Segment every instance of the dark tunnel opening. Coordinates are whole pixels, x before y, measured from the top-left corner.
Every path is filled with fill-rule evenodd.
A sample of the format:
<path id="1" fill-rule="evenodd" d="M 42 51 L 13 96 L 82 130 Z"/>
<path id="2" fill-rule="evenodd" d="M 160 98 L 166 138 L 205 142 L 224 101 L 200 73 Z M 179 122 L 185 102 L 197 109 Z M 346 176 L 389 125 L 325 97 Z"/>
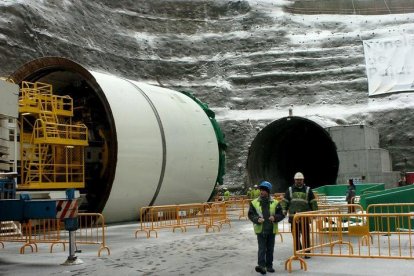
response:
<path id="1" fill-rule="evenodd" d="M 283 118 L 275 121 L 268 125 L 258 133 L 250 147 L 247 162 L 247 172 L 250 185 L 258 184 L 261 180 L 266 180 L 271 182 L 273 186 L 272 192 L 285 192 L 289 186 L 293 184 L 293 177 L 296 172 L 302 172 L 305 177 L 305 184 L 313 188 L 325 185 L 335 184 L 338 172 L 339 162 L 335 145 L 328 133 L 321 126 L 310 120 L 300 117 L 292 117 Z"/>

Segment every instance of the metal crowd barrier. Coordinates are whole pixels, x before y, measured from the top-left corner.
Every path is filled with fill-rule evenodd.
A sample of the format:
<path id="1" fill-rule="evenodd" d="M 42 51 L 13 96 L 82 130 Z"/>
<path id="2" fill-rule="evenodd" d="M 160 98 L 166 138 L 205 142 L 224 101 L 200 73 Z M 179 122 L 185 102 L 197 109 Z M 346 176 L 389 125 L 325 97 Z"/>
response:
<path id="1" fill-rule="evenodd" d="M 220 230 L 224 224 L 228 224 L 230 228 L 231 227 L 231 223 L 229 217 L 228 219 L 227 210 L 227 206 L 226 202 L 221 202 L 223 203 L 213 203 L 209 204 L 210 208 L 206 210 L 206 213 L 209 219 L 209 223 L 206 227 L 206 232 L 208 232 L 210 228 L 211 229 L 217 229 L 219 232 Z"/>
<path id="2" fill-rule="evenodd" d="M 101 251 L 106 250 L 107 254 L 110 255 L 110 248 L 106 245 L 105 230 L 105 221 L 103 215 L 99 213 L 78 213 L 78 224 L 79 228 L 75 232 L 75 241 L 76 245 L 80 244 L 87 245 L 99 245 L 98 253 L 98 257 L 102 256 L 101 255 Z M 50 249 L 51 254 L 53 251 L 53 246 L 58 243 L 69 244 L 69 233 L 66 231 L 61 231 L 60 241 L 56 242 L 53 242 Z"/>
<path id="3" fill-rule="evenodd" d="M 328 205 L 320 204 L 322 205 L 318 205 L 318 209 L 321 210 L 331 209 L 334 208 L 338 209 L 340 213 L 363 213 L 364 211 L 361 205 L 357 204 L 344 204 L 336 205 L 334 204 Z"/>
<path id="4" fill-rule="evenodd" d="M 4 242 L 14 242 L 23 243 L 23 245 L 20 249 L 20 254 L 25 254 L 25 247 L 30 247 L 32 252 L 38 252 L 38 244 L 50 244 L 50 253 L 53 253 L 53 247 L 58 244 L 62 244 L 64 252 L 66 248 L 65 245 L 69 243 L 69 235 L 64 229 L 63 223 L 58 219 L 41 219 L 39 220 L 30 220 L 27 222 L 21 224 L 17 222 L 4 222 L 0 223 L 0 243 L 4 246 Z M 98 213 L 78 213 L 78 220 L 79 228 L 75 232 L 76 244 L 99 245 L 98 256 L 101 256 L 101 251 L 105 249 L 110 256 L 110 251 L 106 244 L 105 237 L 105 226 L 104 217 Z"/>
<path id="5" fill-rule="evenodd" d="M 314 192 L 315 198 L 317 200 L 318 206 L 321 205 L 327 205 L 328 203 L 328 202 L 326 194 Z"/>
<path id="6" fill-rule="evenodd" d="M 293 222 L 293 241 L 294 255 L 285 261 L 285 269 L 292 272 L 292 262 L 295 260 L 299 261 L 301 269 L 307 270 L 307 265 L 303 257 L 308 256 L 340 257 L 355 258 L 411 259 L 414 259 L 414 241 L 413 237 L 414 231 L 414 218 L 413 214 L 407 213 L 383 213 L 379 214 L 365 213 L 341 213 L 338 208 L 332 208 L 313 212 L 299 213 L 295 215 Z M 307 234 L 297 237 L 296 232 L 296 228 L 303 234 L 309 228 L 309 240 L 307 240 Z M 302 246 L 295 249 L 298 242 L 300 242 Z M 406 228 L 400 228 L 403 221 Z M 382 227 L 377 228 L 378 224 Z M 374 238 L 373 234 L 377 234 Z"/>
<path id="7" fill-rule="evenodd" d="M 219 195 L 214 197 L 214 202 L 221 201 L 234 201 L 239 200 L 246 199 L 248 198 L 247 195 L 232 195 L 228 196 L 227 200 L 226 199 L 226 197 L 222 195 Z"/>
<path id="8" fill-rule="evenodd" d="M 135 232 L 136 239 L 139 232 L 145 232 L 147 238 L 151 238 L 151 234 L 153 231 L 158 238 L 158 234 L 157 230 L 168 228 L 172 228 L 174 233 L 178 227 L 182 232 L 187 232 L 187 227 L 197 227 L 204 226 L 207 232 L 211 229 L 220 231 L 223 224 L 230 224 L 230 221 L 227 217 L 226 206 L 226 202 L 222 202 L 190 204 L 155 206 L 143 207 L 140 210 L 140 227 Z"/>
<path id="9" fill-rule="evenodd" d="M 244 198 L 246 199 L 239 200 L 238 203 L 237 208 L 238 214 L 238 218 L 239 220 L 244 219 L 248 220 L 248 212 L 250 203 L 252 199 Z"/>
<path id="10" fill-rule="evenodd" d="M 37 244 L 42 243 L 58 243 L 60 239 L 60 235 L 59 220 L 54 220 L 46 219 L 44 220 L 30 220 L 26 222 L 21 224 L 13 221 L 3 222 L 0 225 L 0 241 L 3 245 L 4 249 L 4 242 L 10 242 L 23 243 L 23 246 L 19 249 L 20 254 L 24 254 L 26 246 L 31 248 L 31 252 L 38 252 L 38 248 Z"/>
<path id="11" fill-rule="evenodd" d="M 392 234 L 396 232 L 403 232 L 410 233 L 410 228 L 409 224 L 414 222 L 401 217 L 399 218 L 395 218 L 391 217 L 389 222 L 385 223 L 380 219 L 370 219 L 369 223 L 371 234 L 378 234 L 380 235 L 388 232 Z M 367 207 L 367 213 L 374 214 L 399 213 L 404 214 L 414 214 L 414 203 L 389 203 L 387 204 L 372 204 Z"/>
<path id="12" fill-rule="evenodd" d="M 344 204 L 342 205 L 320 205 L 318 206 L 319 210 L 317 211 L 312 211 L 312 213 L 316 213 L 325 212 L 335 211 L 335 213 L 362 213 L 363 209 L 361 205 L 355 204 Z M 286 217 L 283 221 L 279 222 L 279 233 L 291 233 L 291 225 L 288 221 L 288 217 Z"/>
<path id="13" fill-rule="evenodd" d="M 368 205 L 367 209 L 367 213 L 407 213 L 414 212 L 414 203 L 388 203 L 384 204 L 372 204 Z"/>

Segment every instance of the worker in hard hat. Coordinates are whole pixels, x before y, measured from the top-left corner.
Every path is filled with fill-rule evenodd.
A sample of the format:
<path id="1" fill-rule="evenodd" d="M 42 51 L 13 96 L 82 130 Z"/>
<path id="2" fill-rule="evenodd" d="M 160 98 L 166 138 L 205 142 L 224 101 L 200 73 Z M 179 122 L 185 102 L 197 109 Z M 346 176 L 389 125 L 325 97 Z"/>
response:
<path id="1" fill-rule="evenodd" d="M 260 196 L 260 190 L 258 189 L 258 185 L 254 185 L 254 187 L 252 195 L 252 199 L 256 198 Z"/>
<path id="2" fill-rule="evenodd" d="M 293 231 L 293 218 L 296 213 L 310 211 L 314 211 L 318 209 L 317 201 L 313 192 L 311 188 L 305 185 L 304 180 L 304 176 L 301 172 L 297 172 L 294 176 L 294 185 L 290 186 L 286 192 L 284 198 L 281 202 L 282 207 L 284 215 L 289 214 L 289 223 L 291 223 L 291 232 L 294 237 L 295 249 L 296 251 L 302 249 L 301 238 L 302 233 L 302 240 L 306 249 L 310 247 L 310 226 L 309 228 L 310 221 L 307 219 L 301 220 L 305 223 L 298 222 L 295 226 L 295 231 Z M 305 256 L 305 258 L 310 258 L 309 256 Z M 308 254 L 311 251 L 307 250 Z"/>
<path id="3" fill-rule="evenodd" d="M 253 191 L 251 187 L 249 187 L 246 194 L 247 198 L 250 199 L 252 198 L 252 193 Z"/>
<path id="4" fill-rule="evenodd" d="M 228 188 L 225 187 L 224 190 L 223 197 L 225 201 L 228 201 L 230 198 L 230 193 L 228 189 Z"/>
<path id="5" fill-rule="evenodd" d="M 260 196 L 251 201 L 249 208 L 248 215 L 249 219 L 253 222 L 254 230 L 257 236 L 258 244 L 258 260 L 257 265 L 255 268 L 256 272 L 263 274 L 275 272 L 273 265 L 273 257 L 275 241 L 275 236 L 278 232 L 278 222 L 284 219 L 282 207 L 276 199 L 272 198 L 270 194 L 272 189 L 272 184 L 266 181 L 262 181 L 258 187 L 260 192 Z"/>

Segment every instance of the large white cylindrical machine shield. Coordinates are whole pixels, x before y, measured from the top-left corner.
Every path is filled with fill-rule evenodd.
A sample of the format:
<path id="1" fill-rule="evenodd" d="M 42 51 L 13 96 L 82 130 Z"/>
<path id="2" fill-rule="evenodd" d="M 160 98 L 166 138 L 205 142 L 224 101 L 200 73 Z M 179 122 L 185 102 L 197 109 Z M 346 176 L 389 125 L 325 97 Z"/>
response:
<path id="1" fill-rule="evenodd" d="M 82 103 L 76 117 L 84 119 L 90 130 L 90 151 L 99 153 L 97 160 L 86 160 L 87 176 L 85 192 L 90 206 L 88 211 L 103 211 L 107 222 L 125 221 L 137 219 L 140 206 L 202 202 L 208 200 L 216 184 L 219 168 L 219 148 L 215 131 L 208 117 L 201 106 L 192 99 L 184 94 L 173 90 L 134 81 L 108 74 L 90 71 L 70 60 L 59 58 L 44 58 L 28 63 L 13 74 L 13 79 L 18 83 L 24 80 L 39 81 L 52 84 L 56 93 L 72 95 L 75 103 Z"/>

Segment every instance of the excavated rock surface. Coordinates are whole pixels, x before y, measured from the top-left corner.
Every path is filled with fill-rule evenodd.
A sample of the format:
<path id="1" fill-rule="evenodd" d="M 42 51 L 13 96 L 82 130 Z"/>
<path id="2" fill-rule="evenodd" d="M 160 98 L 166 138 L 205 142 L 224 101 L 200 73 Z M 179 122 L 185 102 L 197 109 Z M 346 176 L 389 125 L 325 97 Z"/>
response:
<path id="1" fill-rule="evenodd" d="M 288 115 L 288 108 L 293 105 L 294 113 L 312 119 L 324 126 L 355 124 L 365 124 L 378 128 L 380 133 L 380 147 L 390 150 L 395 170 L 414 170 L 413 127 L 413 95 L 405 93 L 369 98 L 362 41 L 368 39 L 414 33 L 414 12 L 409 1 L 387 1 L 387 7 L 377 1 L 353 1 L 358 6 L 351 6 L 351 1 L 340 1 L 319 0 L 310 5 L 309 1 L 266 0 L 248 1 L 203 0 L 195 1 L 183 0 L 75 1 L 71 0 L 17 1 L 2 0 L 0 4 L 0 76 L 6 76 L 30 60 L 44 56 L 62 56 L 80 63 L 88 68 L 179 90 L 190 91 L 216 111 L 218 120 L 226 136 L 228 146 L 226 184 L 237 186 L 242 185 L 246 179 L 245 166 L 249 146 L 258 131 L 272 121 Z"/>

